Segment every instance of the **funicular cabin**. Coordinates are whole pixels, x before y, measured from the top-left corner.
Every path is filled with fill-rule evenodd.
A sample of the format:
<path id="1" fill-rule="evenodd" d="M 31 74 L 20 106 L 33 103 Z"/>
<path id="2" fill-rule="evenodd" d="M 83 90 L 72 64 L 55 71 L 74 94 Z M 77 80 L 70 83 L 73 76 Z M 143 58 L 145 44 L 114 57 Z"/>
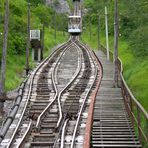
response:
<path id="1" fill-rule="evenodd" d="M 81 16 L 73 15 L 74 16 L 69 16 L 69 21 L 68 28 L 68 32 L 73 35 L 79 35 L 81 32 Z"/>

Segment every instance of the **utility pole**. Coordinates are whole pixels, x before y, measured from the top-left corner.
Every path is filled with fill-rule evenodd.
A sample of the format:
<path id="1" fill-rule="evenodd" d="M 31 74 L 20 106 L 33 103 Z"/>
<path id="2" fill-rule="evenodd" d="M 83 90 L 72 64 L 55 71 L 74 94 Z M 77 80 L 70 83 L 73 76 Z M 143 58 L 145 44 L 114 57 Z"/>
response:
<path id="1" fill-rule="evenodd" d="M 62 25 L 63 35 L 65 38 L 65 28 L 64 21 L 62 21 Z M 65 20 L 65 17 L 63 17 L 63 20 Z"/>
<path id="2" fill-rule="evenodd" d="M 1 75 L 0 90 L 0 113 L 3 114 L 4 101 L 5 101 L 7 97 L 6 98 L 5 89 L 5 80 L 6 68 L 6 64 L 7 48 L 8 35 L 8 31 L 9 15 L 9 0 L 5 0 L 5 11 L 4 26 L 4 36 L 3 43 L 2 54 L 1 69 Z"/>
<path id="3" fill-rule="evenodd" d="M 105 7 L 105 18 L 106 32 L 106 42 L 107 56 L 107 60 L 109 60 L 110 59 L 109 54 L 109 44 L 108 31 L 108 16 L 107 7 Z"/>
<path id="4" fill-rule="evenodd" d="M 57 30 L 56 26 L 57 28 L 56 17 L 56 13 L 55 11 L 54 18 L 54 33 L 55 43 L 56 45 L 56 28 Z"/>
<path id="5" fill-rule="evenodd" d="M 118 13 L 118 4 L 117 0 L 115 0 L 114 3 L 114 83 L 115 87 L 118 87 L 118 40 L 119 28 Z"/>
<path id="6" fill-rule="evenodd" d="M 102 50 L 101 49 L 100 36 L 100 15 L 98 15 L 98 50 Z"/>
<path id="7" fill-rule="evenodd" d="M 43 22 L 42 27 L 42 45 L 41 56 L 41 60 L 43 60 L 43 56 L 44 46 L 44 33 L 45 27 Z"/>
<path id="8" fill-rule="evenodd" d="M 90 16 L 89 24 L 89 28 L 90 38 L 90 42 L 91 40 L 92 35 L 91 26 L 91 18 Z"/>
<path id="9" fill-rule="evenodd" d="M 30 0 L 28 0 L 28 29 L 27 40 L 26 53 L 26 75 L 28 75 L 29 71 L 29 55 L 30 41 Z"/>

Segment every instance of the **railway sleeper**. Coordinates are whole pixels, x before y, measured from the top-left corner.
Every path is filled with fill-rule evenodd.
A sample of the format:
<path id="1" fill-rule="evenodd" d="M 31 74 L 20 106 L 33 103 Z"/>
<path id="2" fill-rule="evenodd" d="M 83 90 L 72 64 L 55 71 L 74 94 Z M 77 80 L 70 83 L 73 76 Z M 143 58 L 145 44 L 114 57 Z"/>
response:
<path id="1" fill-rule="evenodd" d="M 35 102 L 37 101 L 33 102 L 33 106 L 47 106 L 48 102 L 49 104 L 49 98 L 48 100 L 44 100 L 41 102 Z"/>
<path id="2" fill-rule="evenodd" d="M 43 91 L 44 92 L 48 92 L 46 91 L 51 92 L 51 90 L 47 87 L 49 86 L 45 86 L 43 87 L 37 87 L 37 90 L 35 91 L 39 92 Z"/>
<path id="3" fill-rule="evenodd" d="M 37 92 L 38 95 L 50 95 L 50 92 L 46 91 L 48 92 Z"/>
<path id="4" fill-rule="evenodd" d="M 48 124 L 53 123 L 57 123 L 58 119 L 56 118 L 46 118 L 42 120 L 42 123 L 47 123 L 45 124 L 50 123 Z"/>
<path id="5" fill-rule="evenodd" d="M 33 138 L 33 142 L 39 142 L 37 141 L 42 142 L 53 142 L 55 137 L 55 135 L 50 135 L 46 134 L 48 135 L 43 134 L 45 135 L 34 136 Z"/>
<path id="6" fill-rule="evenodd" d="M 48 146 L 48 147 L 49 148 L 49 146 L 52 146 L 53 146 L 54 142 L 31 142 L 31 146 L 35 146 L 41 148 L 43 148 L 43 146 Z"/>
<path id="7" fill-rule="evenodd" d="M 46 124 L 48 123 L 44 124 L 43 122 L 41 125 L 41 130 L 43 130 L 54 129 L 55 128 L 57 124 L 55 123 Z"/>

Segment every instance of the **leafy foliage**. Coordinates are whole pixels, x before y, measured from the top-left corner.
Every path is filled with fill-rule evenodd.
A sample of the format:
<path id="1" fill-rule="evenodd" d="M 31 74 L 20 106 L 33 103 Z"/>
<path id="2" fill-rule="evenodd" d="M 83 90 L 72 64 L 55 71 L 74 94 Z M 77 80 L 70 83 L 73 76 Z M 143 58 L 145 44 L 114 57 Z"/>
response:
<path id="1" fill-rule="evenodd" d="M 66 16 L 65 14 L 56 14 L 56 19 L 54 19 L 55 13 L 55 11 L 51 8 L 45 5 L 45 0 L 14 0 L 10 0 L 10 4 L 9 23 L 8 44 L 7 55 L 7 61 L 6 84 L 6 88 L 7 90 L 14 89 L 20 82 L 20 77 L 22 72 L 23 72 L 25 65 L 25 56 L 26 48 L 27 36 L 27 32 L 28 2 L 30 1 L 31 17 L 31 29 L 42 29 L 44 23 L 45 29 L 45 42 L 44 51 L 46 56 L 47 56 L 49 52 L 49 48 L 53 47 L 54 46 L 58 43 L 64 41 L 65 37 L 61 36 L 62 32 L 60 32 L 60 36 L 57 35 L 57 40 L 55 41 L 54 37 L 54 33 L 53 29 L 57 29 L 57 34 L 59 34 L 59 30 L 61 31 L 65 31 L 66 27 L 67 27 Z M 1 60 L 2 52 L 3 33 L 4 29 L 4 20 L 5 0 L 0 0 L 0 10 L 1 8 L 0 15 L 0 58 Z M 30 64 L 33 65 L 31 59 L 31 53 L 30 55 Z M 62 24 L 61 22 L 64 17 L 65 20 Z M 55 25 L 54 20 L 55 20 L 57 25 Z M 48 31 L 51 30 L 53 31 Z M 31 48 L 30 51 L 31 52 Z"/>
<path id="2" fill-rule="evenodd" d="M 119 56 L 123 62 L 124 70 L 124 76 L 130 88 L 136 97 L 148 112 L 148 105 L 147 101 L 148 91 L 147 92 L 148 84 L 148 78 L 147 80 L 148 72 L 148 59 L 147 61 L 148 55 L 148 20 L 147 22 L 148 14 L 148 4 L 147 0 L 126 0 L 122 1 L 118 1 L 120 27 L 119 30 L 121 37 L 119 37 Z M 83 21 L 83 25 L 87 29 L 83 30 L 82 39 L 92 47 L 92 48 L 97 49 L 98 47 L 98 23 L 97 21 L 98 17 L 97 12 L 100 16 L 101 29 L 101 42 L 105 47 L 106 43 L 105 36 L 105 31 L 104 8 L 106 5 L 108 9 L 109 35 L 109 41 L 110 50 L 113 50 L 114 44 L 114 30 L 113 26 L 114 22 L 114 0 L 85 0 L 84 5 L 86 6 L 86 10 L 84 12 L 85 15 Z M 90 39 L 90 28 L 89 30 L 90 16 L 91 18 L 91 23 L 92 25 L 91 32 L 92 35 Z"/>
<path id="3" fill-rule="evenodd" d="M 124 39 L 129 40 L 131 44 L 131 48 L 130 48 L 133 52 L 135 56 L 140 57 L 146 57 L 148 54 L 148 49 L 147 51 L 148 46 L 147 42 L 148 38 L 147 39 L 148 33 L 147 29 L 148 23 L 148 21 L 146 21 L 148 17 L 148 4 L 147 0 L 125 0 L 123 1 L 118 1 L 119 13 L 120 29 L 120 33 Z M 105 27 L 104 14 L 104 7 L 107 6 L 108 10 L 109 33 L 112 36 L 114 33 L 114 25 L 113 27 L 114 21 L 114 1 L 112 0 L 85 0 L 84 3 L 86 7 L 85 19 L 84 17 L 85 22 L 83 23 L 86 27 L 89 26 L 89 22 L 96 26 L 98 25 L 98 15 L 100 15 L 101 19 L 101 31 L 104 31 Z"/>
<path id="4" fill-rule="evenodd" d="M 140 27 L 136 29 L 136 30 L 132 32 L 131 37 L 130 35 L 131 42 L 130 42 L 132 50 L 135 55 L 135 56 L 140 57 L 148 57 L 148 26 L 144 26 L 146 27 Z"/>

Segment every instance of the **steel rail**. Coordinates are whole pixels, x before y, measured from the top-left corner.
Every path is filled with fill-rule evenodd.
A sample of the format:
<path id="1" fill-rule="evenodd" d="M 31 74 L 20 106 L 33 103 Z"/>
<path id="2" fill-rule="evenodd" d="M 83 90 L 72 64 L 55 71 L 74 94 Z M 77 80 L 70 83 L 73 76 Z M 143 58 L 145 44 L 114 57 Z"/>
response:
<path id="1" fill-rule="evenodd" d="M 23 116 L 25 112 L 29 101 L 30 96 L 32 89 L 31 91 L 32 87 L 31 88 L 33 81 L 33 77 L 35 73 L 34 71 L 33 74 L 31 76 L 31 80 L 32 80 L 30 84 L 29 91 L 29 93 L 27 97 L 27 102 L 26 100 L 25 106 L 21 115 L 20 119 L 14 132 L 11 139 L 10 140 L 8 146 L 7 144 L 7 148 L 9 148 L 11 145 L 14 139 L 14 137 L 15 137 L 19 127 L 23 118 Z M 36 68 L 35 72 L 37 70 Z"/>
<path id="2" fill-rule="evenodd" d="M 78 62 L 78 66 L 76 67 L 78 67 L 75 74 L 74 75 L 72 80 L 71 78 L 71 80 L 67 85 L 62 91 L 63 91 L 61 94 L 72 84 L 70 83 L 74 83 L 73 82 L 78 76 L 81 71 L 82 67 L 82 64 L 79 63 L 82 63 L 82 51 L 80 55 L 79 53 Z M 59 128 L 60 125 L 61 127 L 63 124 L 62 122 L 62 125 L 60 124 L 62 120 L 62 118 L 64 122 L 65 118 L 66 120 L 65 116 L 63 119 L 63 114 L 62 115 L 59 119 L 61 119 L 59 121 L 59 125 L 55 128 Z M 79 52 L 78 53 L 81 51 L 80 48 L 79 49 L 75 43 L 74 43 L 77 48 L 77 49 Z M 57 137 L 58 139 L 60 132 L 61 134 L 61 129 L 62 129 L 60 126 L 60 128 L 59 133 Z M 57 140 L 56 138 L 53 148 L 56 146 L 56 142 Z M 62 138 L 61 141 L 64 141 Z M 59 98 L 60 100 L 60 97 Z M 68 110 L 69 112 L 69 109 Z"/>
<path id="3" fill-rule="evenodd" d="M 28 133 L 30 130 L 32 126 L 33 122 L 34 121 L 30 120 L 28 127 L 26 131 L 18 145 L 15 147 L 18 148 L 23 147 L 23 144 L 25 140 L 26 136 L 27 134 L 28 136 Z"/>
<path id="4" fill-rule="evenodd" d="M 82 68 L 82 64 L 79 64 L 80 63 L 82 63 L 82 59 L 80 57 L 81 61 L 79 62 L 78 61 L 79 66 L 78 65 L 79 69 L 76 71 L 78 71 L 74 76 L 74 77 L 63 90 L 64 92 L 67 88 L 67 86 L 68 88 L 70 84 L 71 86 L 71 84 L 78 76 Z M 64 136 L 61 137 L 61 143 L 62 141 L 61 146 L 65 147 L 64 146 Z M 57 126 L 58 128 L 60 124 L 62 119 L 63 115 L 62 113 L 62 115 L 59 119 L 61 120 L 58 121 L 59 125 L 58 123 Z M 74 43 L 78 50 L 79 49 L 80 51 L 80 47 L 78 46 L 76 46 L 78 45 Z M 58 100 L 59 98 L 59 103 L 60 101 L 60 97 L 62 96 L 59 96 Z M 67 121 L 68 120 L 64 121 L 67 122 Z M 60 130 L 59 132 L 61 132 Z M 55 143 L 54 145 L 56 145 Z M 75 39 L 75 41 L 76 41 L 76 40 Z M 82 58 L 82 55 L 81 56 Z M 61 93 L 62 95 L 62 92 Z M 65 126 L 65 123 L 64 124 Z M 67 123 L 66 122 L 66 124 L 67 124 Z"/>
<path id="5" fill-rule="evenodd" d="M 23 90 L 25 86 L 26 81 L 27 81 L 29 76 L 31 75 L 29 74 L 25 79 L 24 81 L 23 79 L 23 81 L 20 85 L 19 90 L 18 88 L 18 93 L 19 93 L 15 100 L 13 104 L 13 107 L 12 107 L 10 112 L 9 113 L 7 118 L 5 118 L 7 119 L 3 121 L 2 126 L 0 132 L 0 142 L 2 141 L 9 128 L 9 127 L 13 121 L 14 118 L 17 112 L 21 102 L 22 98 Z M 15 113 L 15 114 L 13 113 L 14 111 Z"/>
<path id="6" fill-rule="evenodd" d="M 37 72 L 41 67 L 43 64 L 49 60 L 50 60 L 51 57 L 55 54 L 57 50 L 59 50 L 61 46 L 65 46 L 70 40 L 68 40 L 68 42 L 64 43 L 56 50 L 52 52 L 52 54 L 47 57 L 44 61 L 40 63 L 38 67 L 33 71 L 30 77 L 31 82 L 29 86 L 29 93 L 28 93 L 26 102 L 22 113 L 16 128 L 15 129 L 11 138 L 8 145 L 7 144 L 7 148 L 9 148 L 11 146 L 14 139 L 19 128 L 23 118 L 25 112 L 29 101 L 32 90 L 32 89 L 34 78 Z"/>
<path id="7" fill-rule="evenodd" d="M 65 48 L 61 55 L 57 61 L 54 67 L 54 70 L 52 72 L 52 81 L 54 88 L 56 92 L 56 95 L 55 95 L 53 100 L 51 102 L 43 111 L 39 116 L 37 120 L 36 127 L 37 128 L 39 128 L 40 123 L 42 118 L 49 109 L 53 104 L 56 100 L 59 94 L 58 89 L 55 82 L 55 78 L 54 78 L 56 66 L 57 66 L 64 53 L 65 53 L 68 48 L 69 50 L 69 47 L 73 44 L 71 43 L 66 47 Z M 59 107 L 59 103 L 58 105 L 59 109 L 60 111 L 59 112 L 61 117 L 61 110 L 60 109 L 62 108 Z"/>
<path id="8" fill-rule="evenodd" d="M 64 89 L 60 91 L 58 95 L 58 100 L 57 98 L 58 102 L 59 114 L 60 114 L 59 119 L 57 123 L 57 127 L 55 128 L 58 128 L 60 123 L 62 119 L 62 115 L 63 117 L 62 113 L 62 109 L 60 101 L 61 95 L 63 92 L 64 90 L 65 92 L 65 89 L 69 86 L 71 81 L 65 86 L 67 87 L 64 87 Z M 73 80 L 73 79 L 72 78 L 72 80 Z"/>
<path id="9" fill-rule="evenodd" d="M 32 121 L 30 121 L 30 124 L 29 124 L 30 126 L 27 129 L 26 133 L 24 135 L 21 140 L 17 147 L 19 148 L 20 147 L 23 145 L 23 143 L 26 137 L 27 136 L 31 129 L 31 126 L 32 126 Z M 61 48 L 64 48 L 68 43 L 70 40 L 69 39 L 67 43 L 63 44 L 56 49 L 58 49 L 53 52 L 53 53 L 56 53 L 58 50 L 60 50 Z M 44 64 L 47 61 L 45 60 Z M 56 85 L 54 86 L 55 89 Z M 53 84 L 55 84 L 54 82 Z M 65 46 L 63 47 L 63 46 Z M 51 57 L 51 55 L 50 56 Z M 49 58 L 49 57 L 48 57 Z M 50 59 L 49 59 L 50 60 Z M 53 80 L 53 79 L 52 79 Z M 52 102 L 51 102 L 52 103 Z"/>
<path id="10" fill-rule="evenodd" d="M 95 58 L 98 65 L 99 69 L 100 72 L 99 77 L 96 88 L 95 88 L 94 92 L 91 93 L 91 102 L 89 108 L 87 121 L 86 123 L 85 134 L 83 146 L 85 148 L 90 148 L 91 146 L 90 147 L 91 135 L 92 124 L 93 120 L 94 108 L 96 98 L 101 82 L 103 74 L 103 68 L 101 63 L 97 57 L 94 52 L 92 52 L 94 57 Z"/>
<path id="11" fill-rule="evenodd" d="M 85 106 L 86 101 L 90 93 L 95 82 L 97 78 L 98 72 L 96 66 L 95 69 L 95 77 L 92 84 L 91 85 L 84 99 L 80 109 L 76 123 L 73 134 L 72 141 L 70 148 L 73 148 L 74 146 L 75 139 L 77 131 L 81 116 L 83 110 Z M 79 42 L 79 46 L 80 45 L 85 49 L 87 49 L 87 52 L 88 54 L 91 58 L 93 62 L 93 65 L 96 65 L 94 61 L 93 60 L 92 56 L 89 50 L 90 49 L 88 49 L 84 46 L 78 41 Z"/>
<path id="12" fill-rule="evenodd" d="M 61 120 L 61 124 L 59 129 L 58 134 L 54 143 L 54 144 L 53 148 L 56 148 L 57 141 L 61 133 L 64 129 L 65 128 L 67 127 L 64 127 L 64 125 L 67 119 L 69 119 L 69 117 L 70 117 L 68 113 L 69 113 L 69 111 L 75 100 L 73 98 L 73 101 L 66 112 L 67 113 L 64 113 L 63 119 L 63 123 Z M 61 141 L 62 142 L 63 140 L 63 142 L 62 146 L 64 143 L 64 136 L 62 136 Z"/>
<path id="13" fill-rule="evenodd" d="M 73 79 L 71 79 L 71 81 L 68 83 L 64 89 L 59 93 L 59 96 L 58 96 L 58 103 L 60 108 L 60 111 L 61 111 L 60 116 L 58 122 L 57 122 L 57 129 L 59 126 L 63 116 L 62 111 L 61 111 L 60 98 L 61 98 L 61 95 L 73 82 L 77 78 L 80 72 L 81 71 L 82 65 L 81 64 L 79 64 L 79 68 L 77 70 L 74 76 Z M 80 52 L 80 48 L 78 48 L 78 46 L 74 43 L 74 44 L 77 47 L 77 49 L 79 49 Z M 80 62 L 79 63 L 81 63 L 82 60 L 80 60 Z M 82 55 L 80 57 L 82 56 Z M 80 59 L 81 59 L 81 58 Z"/>
<path id="14" fill-rule="evenodd" d="M 62 132 L 61 140 L 61 144 L 60 148 L 64 148 L 64 144 L 65 134 L 66 127 L 69 120 L 70 119 L 66 119 L 66 120 L 63 127 Z"/>

